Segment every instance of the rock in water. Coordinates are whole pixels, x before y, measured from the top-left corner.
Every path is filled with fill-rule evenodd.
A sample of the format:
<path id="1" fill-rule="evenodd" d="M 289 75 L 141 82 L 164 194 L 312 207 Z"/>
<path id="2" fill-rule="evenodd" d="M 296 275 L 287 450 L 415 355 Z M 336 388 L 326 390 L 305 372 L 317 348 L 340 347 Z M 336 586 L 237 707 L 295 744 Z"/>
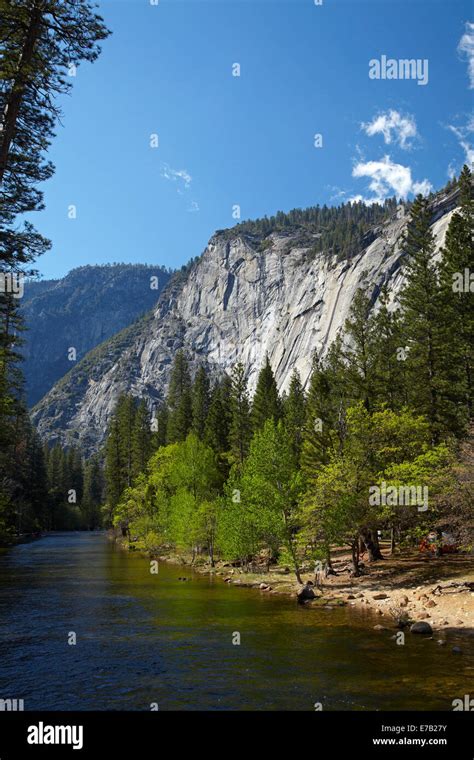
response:
<path id="1" fill-rule="evenodd" d="M 410 632 L 416 634 L 431 634 L 433 633 L 431 625 L 425 621 L 420 621 L 413 624 L 410 629 Z"/>
<path id="2" fill-rule="evenodd" d="M 316 594 L 315 594 L 313 589 L 313 585 L 309 580 L 297 593 L 297 598 L 299 603 L 304 603 L 309 600 L 316 598 Z"/>

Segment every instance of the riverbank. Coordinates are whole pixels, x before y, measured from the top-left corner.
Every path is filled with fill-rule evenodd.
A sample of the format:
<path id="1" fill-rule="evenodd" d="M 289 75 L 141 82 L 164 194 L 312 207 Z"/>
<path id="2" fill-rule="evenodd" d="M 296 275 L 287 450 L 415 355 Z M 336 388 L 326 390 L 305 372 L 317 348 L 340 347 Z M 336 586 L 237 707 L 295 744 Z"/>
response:
<path id="1" fill-rule="evenodd" d="M 400 621 L 405 624 L 423 621 L 428 622 L 435 634 L 455 629 L 459 633 L 474 634 L 474 555 L 448 555 L 439 558 L 427 557 L 414 552 L 391 557 L 387 551 L 384 560 L 364 565 L 362 575 L 357 578 L 350 576 L 350 555 L 342 549 L 333 552 L 333 567 L 336 574 L 324 579 L 322 586 L 314 587 L 315 598 L 305 602 L 305 607 L 314 608 L 321 607 L 350 606 L 373 612 L 373 625 L 377 630 L 396 629 Z M 214 575 L 224 582 L 243 588 L 253 588 L 261 593 L 278 594 L 296 599 L 300 586 L 287 566 L 275 566 L 268 572 L 247 572 L 226 562 L 216 562 L 214 568 L 201 557 L 192 565 L 191 556 L 178 555 L 170 552 L 155 557 L 156 559 L 190 568 L 195 572 Z M 314 582 L 314 573 L 308 571 L 301 574 L 303 582 Z M 114 537 L 120 546 L 128 550 L 128 541 Z M 189 580 L 183 570 L 183 580 Z"/>
<path id="2" fill-rule="evenodd" d="M 15 546 L 21 544 L 28 543 L 39 539 L 46 535 L 45 533 L 26 533 L 15 536 L 8 536 L 0 535 L 0 548 L 7 548 Z"/>

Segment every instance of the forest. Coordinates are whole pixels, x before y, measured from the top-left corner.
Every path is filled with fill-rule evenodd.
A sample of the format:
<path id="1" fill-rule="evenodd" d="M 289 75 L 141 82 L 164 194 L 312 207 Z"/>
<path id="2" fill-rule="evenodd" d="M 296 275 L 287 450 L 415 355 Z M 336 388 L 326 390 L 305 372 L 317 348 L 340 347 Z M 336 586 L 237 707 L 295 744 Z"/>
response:
<path id="1" fill-rule="evenodd" d="M 382 292 L 377 310 L 362 289 L 357 292 L 344 330 L 323 358 L 316 356 L 307 392 L 295 370 L 287 393 L 280 396 L 268 357 L 261 369 L 253 399 L 248 395 L 247 368 L 237 363 L 230 374 L 212 378 L 204 365 L 191 377 L 185 353 L 176 354 L 166 402 L 149 413 L 145 405 L 126 395 L 119 400 L 105 447 L 105 524 L 115 526 L 131 548 L 145 549 L 152 554 L 172 550 L 196 562 L 223 558 L 247 569 L 257 564 L 287 563 L 298 579 L 305 563 L 320 560 L 330 571 L 332 546 L 349 547 L 355 576 L 359 573 L 359 553 L 364 546 L 371 560 L 382 559 L 378 537 L 389 536 L 392 550 L 416 545 L 431 528 L 450 529 L 464 550 L 473 549 L 472 486 L 459 465 L 459 445 L 470 435 L 472 419 L 473 286 L 458 274 L 473 270 L 473 218 L 472 175 L 465 165 L 458 180 L 459 209 L 452 217 L 440 257 L 435 258 L 430 200 L 420 196 L 413 202 L 403 245 L 405 285 L 392 305 L 389 292 Z"/>

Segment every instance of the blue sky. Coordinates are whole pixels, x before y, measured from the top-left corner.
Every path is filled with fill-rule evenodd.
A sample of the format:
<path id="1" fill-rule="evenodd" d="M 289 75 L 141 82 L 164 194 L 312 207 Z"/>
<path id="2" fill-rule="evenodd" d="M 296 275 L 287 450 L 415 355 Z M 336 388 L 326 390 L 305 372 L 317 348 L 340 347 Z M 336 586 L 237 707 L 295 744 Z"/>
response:
<path id="1" fill-rule="evenodd" d="M 113 34 L 106 42 L 97 63 L 80 65 L 71 95 L 63 100 L 63 118 L 50 152 L 57 174 L 44 185 L 46 210 L 33 216 L 38 229 L 53 240 L 53 248 L 38 261 L 38 270 L 46 277 L 59 277 L 79 265 L 120 261 L 179 266 L 202 251 L 214 230 L 234 225 L 233 207 L 239 205 L 242 220 L 315 204 L 335 204 L 356 197 L 372 200 L 389 196 L 412 197 L 413 192 L 440 188 L 473 152 L 474 31 L 471 2 L 463 0 L 326 0 L 316 6 L 314 0 L 217 2 L 162 0 L 154 7 L 149 0 L 101 0 L 99 8 Z M 422 86 L 414 79 L 370 79 L 369 60 L 428 59 L 428 83 Z M 159 148 L 150 147 L 151 135 L 158 135 Z M 76 206 L 77 219 L 68 218 L 69 206 Z M 315 134 L 322 134 L 322 147 L 315 147 Z M 235 63 L 240 64 L 240 76 L 232 76 Z"/>

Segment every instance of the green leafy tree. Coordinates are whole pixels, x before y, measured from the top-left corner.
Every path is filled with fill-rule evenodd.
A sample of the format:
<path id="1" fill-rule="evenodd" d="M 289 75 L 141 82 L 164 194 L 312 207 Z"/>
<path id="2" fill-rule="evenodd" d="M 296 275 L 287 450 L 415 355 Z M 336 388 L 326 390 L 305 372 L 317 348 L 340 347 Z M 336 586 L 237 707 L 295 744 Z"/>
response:
<path id="1" fill-rule="evenodd" d="M 276 559 L 282 546 L 291 560 L 297 579 L 301 582 L 299 564 L 296 549 L 296 530 L 298 526 L 298 500 L 301 489 L 301 482 L 292 448 L 292 442 L 281 421 L 276 424 L 272 418 L 264 423 L 263 429 L 257 430 L 251 442 L 249 454 L 244 464 L 240 483 L 244 507 L 249 513 L 254 526 L 254 530 L 263 546 L 268 549 Z"/>

